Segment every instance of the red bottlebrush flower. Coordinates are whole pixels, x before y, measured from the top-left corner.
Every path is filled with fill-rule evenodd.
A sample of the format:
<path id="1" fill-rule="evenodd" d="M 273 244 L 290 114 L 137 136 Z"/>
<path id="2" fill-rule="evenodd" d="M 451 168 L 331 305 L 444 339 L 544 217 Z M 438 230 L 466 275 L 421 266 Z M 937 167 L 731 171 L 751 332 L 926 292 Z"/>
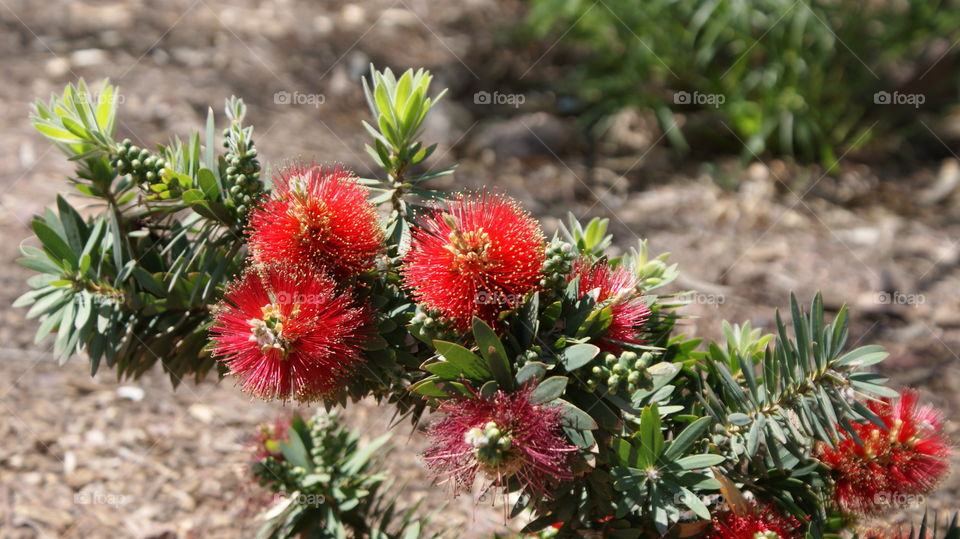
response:
<path id="1" fill-rule="evenodd" d="M 496 486 L 504 486 L 510 478 L 517 478 L 528 493 L 540 496 L 549 496 L 548 486 L 558 481 L 572 479 L 571 455 L 578 448 L 568 443 L 561 430 L 562 411 L 559 407 L 532 403 L 530 399 L 532 388 L 528 387 L 512 393 L 498 392 L 490 398 L 456 398 L 443 402 L 438 411 L 446 416 L 426 432 L 433 445 L 423 454 L 428 466 L 436 475 L 445 477 L 440 483 L 452 482 L 455 496 L 472 487 L 478 472 L 483 473 Z"/>
<path id="2" fill-rule="evenodd" d="M 853 429 L 864 444 L 859 444 L 841 429 L 842 438 L 835 448 L 822 444 L 818 445 L 818 458 L 833 470 L 835 503 L 846 512 L 863 515 L 877 515 L 889 509 L 910 505 L 930 493 L 947 473 L 952 447 L 943 435 L 943 419 L 941 414 L 931 406 L 918 406 L 918 393 L 905 390 L 897 400 L 870 401 L 867 405 L 885 424 L 886 431 L 871 422 L 855 423 Z"/>
<path id="3" fill-rule="evenodd" d="M 271 423 L 266 423 L 259 425 L 257 432 L 253 439 L 254 462 L 261 462 L 270 456 L 280 460 L 284 458 L 278 444 L 289 439 L 289 435 L 288 430 L 291 424 L 291 419 L 278 419 Z"/>
<path id="4" fill-rule="evenodd" d="M 866 539 L 913 539 L 909 531 L 905 531 L 901 528 L 893 529 L 872 528 L 858 533 L 858 537 L 862 537 Z"/>
<path id="5" fill-rule="evenodd" d="M 406 256 L 403 271 L 406 282 L 418 302 L 430 309 L 437 310 L 460 330 L 467 330 L 474 315 L 492 325 L 496 324 L 499 313 L 520 304 L 524 296 L 538 286 L 545 257 L 544 237 L 537 222 L 513 200 L 502 196 L 484 194 L 470 197 L 462 196 L 448 203 L 444 209 L 435 208 L 413 232 L 411 248 Z"/>
<path id="6" fill-rule="evenodd" d="M 249 243 L 254 260 L 259 263 L 309 264 L 325 268 L 327 272 L 337 277 L 355 275 L 372 268 L 376 257 L 384 249 L 384 238 L 375 209 L 367 200 L 365 189 L 359 185 L 352 173 L 341 168 L 305 167 L 298 165 L 284 169 L 274 181 L 273 195 L 249 216 Z"/>
<path id="7" fill-rule="evenodd" d="M 592 265 L 582 259 L 576 265 L 570 278 L 579 277 L 579 292 L 582 296 L 595 289 L 599 291 L 597 304 L 609 304 L 612 316 L 610 325 L 602 338 L 595 344 L 606 352 L 618 354 L 624 350 L 617 342 L 641 344 L 642 340 L 636 337 L 651 315 L 651 311 L 638 291 L 638 278 L 627 269 L 622 267 L 613 269 L 605 261 Z"/>
<path id="8" fill-rule="evenodd" d="M 338 290 L 333 279 L 318 269 L 275 265 L 250 269 L 228 288 L 224 300 L 215 310 L 212 330 L 213 352 L 241 382 L 244 390 L 265 400 L 294 398 L 299 401 L 310 401 L 325 397 L 337 389 L 342 379 L 362 361 L 360 350 L 367 337 L 370 317 L 367 309 L 355 305 L 350 295 Z"/>
<path id="9" fill-rule="evenodd" d="M 710 530 L 706 535 L 706 539 L 791 539 L 803 537 L 802 528 L 802 523 L 793 517 L 784 515 L 777 507 L 771 504 L 758 504 L 754 503 L 747 507 L 746 511 L 740 514 L 730 510 L 724 511 L 714 516 L 712 520 Z"/>

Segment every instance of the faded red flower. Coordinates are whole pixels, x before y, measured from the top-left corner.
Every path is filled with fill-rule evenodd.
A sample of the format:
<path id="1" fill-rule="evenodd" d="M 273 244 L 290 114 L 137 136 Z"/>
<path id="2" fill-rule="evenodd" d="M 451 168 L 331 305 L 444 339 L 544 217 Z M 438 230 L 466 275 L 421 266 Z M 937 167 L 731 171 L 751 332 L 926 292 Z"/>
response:
<path id="1" fill-rule="evenodd" d="M 642 344 L 643 340 L 638 338 L 638 334 L 651 315 L 651 311 L 641 296 L 638 286 L 639 282 L 637 276 L 624 267 L 612 268 L 604 261 L 592 265 L 580 259 L 576 264 L 570 279 L 579 277 L 579 294 L 584 295 L 593 290 L 598 290 L 597 304 L 611 307 L 611 323 L 604 335 L 595 344 L 606 352 L 618 354 L 624 350 L 620 343 Z"/>
<path id="2" fill-rule="evenodd" d="M 512 393 L 498 392 L 489 398 L 481 398 L 478 394 L 471 398 L 457 398 L 444 401 L 438 409 L 445 416 L 426 432 L 433 445 L 423 454 L 427 465 L 437 476 L 442 477 L 441 483 L 452 482 L 455 496 L 471 488 L 479 472 L 496 486 L 505 486 L 509 479 L 516 478 L 528 493 L 549 497 L 549 486 L 559 481 L 572 479 L 571 458 L 576 447 L 568 443 L 561 430 L 562 411 L 559 407 L 533 403 L 530 399 L 532 388 L 528 387 Z"/>
<path id="3" fill-rule="evenodd" d="M 913 504 L 932 491 L 947 473 L 952 447 L 943 435 L 943 419 L 941 414 L 930 405 L 918 406 L 918 393 L 905 390 L 897 400 L 870 401 L 867 405 L 885 424 L 886 431 L 871 422 L 855 423 L 852 428 L 863 443 L 859 444 L 841 429 L 842 438 L 835 448 L 823 443 L 818 446 L 818 458 L 832 469 L 835 503 L 846 512 L 863 515 L 876 515 L 890 509 Z"/>
<path id="4" fill-rule="evenodd" d="M 333 279 L 320 269 L 274 265 L 250 269 L 228 287 L 224 300 L 215 310 L 212 330 L 213 352 L 240 381 L 244 390 L 263 399 L 310 401 L 325 397 L 338 388 L 344 377 L 353 371 L 362 360 L 360 350 L 367 337 L 370 317 L 367 309 L 356 305 L 351 294 L 338 290 Z"/>
<path id="5" fill-rule="evenodd" d="M 281 418 L 269 423 L 264 423 L 259 425 L 256 434 L 253 438 L 253 450 L 254 454 L 253 458 L 255 462 L 261 462 L 269 457 L 282 460 L 284 458 L 279 446 L 280 442 L 289 441 L 289 434 L 288 430 L 292 421 L 288 418 Z"/>
<path id="6" fill-rule="evenodd" d="M 791 539 L 803 537 L 802 528 L 802 523 L 792 516 L 786 516 L 775 505 L 753 503 L 740 514 L 728 509 L 713 516 L 710 529 L 706 535 L 706 539 Z"/>
<path id="7" fill-rule="evenodd" d="M 461 331 L 468 329 L 474 315 L 492 325 L 496 325 L 499 314 L 520 304 L 524 296 L 538 287 L 545 256 L 544 236 L 537 222 L 513 200 L 499 195 L 482 194 L 471 196 L 461 196 L 428 214 L 413 232 L 411 246 L 405 258 L 403 275 L 416 300 L 427 308 L 438 311 Z"/>
<path id="8" fill-rule="evenodd" d="M 283 169 L 276 178 L 272 196 L 251 213 L 249 221 L 249 243 L 254 261 L 260 263 L 309 264 L 325 268 L 327 272 L 336 277 L 351 276 L 373 268 L 376 256 L 384 250 L 384 237 L 375 209 L 367 200 L 367 192 L 356 180 L 354 175 L 341 167 L 331 168 L 296 165 Z"/>

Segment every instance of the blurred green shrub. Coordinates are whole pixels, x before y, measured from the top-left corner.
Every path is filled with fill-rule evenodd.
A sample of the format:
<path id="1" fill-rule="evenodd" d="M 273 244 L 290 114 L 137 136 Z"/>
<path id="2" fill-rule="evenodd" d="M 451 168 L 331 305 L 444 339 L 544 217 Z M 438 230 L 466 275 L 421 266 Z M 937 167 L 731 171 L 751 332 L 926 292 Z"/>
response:
<path id="1" fill-rule="evenodd" d="M 419 502 L 404 510 L 397 507 L 399 497 L 386 473 L 377 471 L 375 461 L 382 461 L 391 434 L 385 434 L 364 445 L 360 443 L 360 434 L 342 425 L 335 411 L 327 412 L 321 407 L 308 422 L 295 414 L 289 422 L 282 421 L 261 426 L 257 439 L 251 473 L 260 485 L 277 495 L 276 503 L 260 516 L 265 522 L 257 537 L 276 539 L 295 537 L 333 538 L 366 537 L 373 539 L 431 539 L 439 535 L 422 529 L 431 518 L 418 516 Z"/>
<path id="2" fill-rule="evenodd" d="M 953 3 L 935 0 L 852 2 L 829 0 L 533 0 L 528 22 L 539 40 L 559 40 L 561 49 L 572 54 L 571 75 L 559 90 L 582 100 L 590 117 L 606 115 L 628 105 L 653 108 L 673 145 L 684 149 L 705 139 L 716 147 L 733 141 L 747 155 L 766 151 L 834 164 L 839 156 L 891 131 L 918 113 L 913 103 L 890 106 L 878 92 L 924 92 L 924 109 L 945 105 L 932 98 L 948 89 L 948 101 L 955 99 L 956 77 L 925 72 L 931 64 L 950 61 L 956 49 L 945 51 L 960 35 L 960 9 Z M 695 113 L 681 129 L 674 125 L 673 112 Z"/>

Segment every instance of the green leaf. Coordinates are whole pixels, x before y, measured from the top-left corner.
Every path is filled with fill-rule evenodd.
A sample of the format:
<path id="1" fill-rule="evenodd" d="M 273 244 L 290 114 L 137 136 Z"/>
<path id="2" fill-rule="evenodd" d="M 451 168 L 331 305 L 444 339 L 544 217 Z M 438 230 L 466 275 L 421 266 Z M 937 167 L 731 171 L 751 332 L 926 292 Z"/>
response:
<path id="1" fill-rule="evenodd" d="M 708 431 L 714 420 L 709 417 L 704 417 L 695 421 L 686 427 L 669 445 L 664 453 L 664 459 L 668 461 L 675 460 L 684 454 L 694 443 L 702 438 Z"/>
<path id="2" fill-rule="evenodd" d="M 560 400 L 556 402 L 563 410 L 563 419 L 565 426 L 579 430 L 594 430 L 598 428 L 596 421 L 588 414 L 568 401 Z"/>
<path id="3" fill-rule="evenodd" d="M 672 462 L 677 466 L 685 470 L 691 470 L 708 468 L 712 466 L 715 466 L 725 461 L 726 459 L 723 455 L 709 454 L 701 454 L 697 455 L 692 455 L 680 458 Z"/>
<path id="4" fill-rule="evenodd" d="M 752 457 L 756 454 L 762 441 L 764 441 L 763 436 L 764 429 L 766 422 L 766 418 L 762 415 L 758 415 L 751 427 L 748 434 L 746 447 L 748 456 Z"/>
<path id="5" fill-rule="evenodd" d="M 93 302 L 91 295 L 88 292 L 84 291 L 75 294 L 76 312 L 74 320 L 74 327 L 79 330 L 86 325 L 90 318 L 92 312 Z"/>
<path id="6" fill-rule="evenodd" d="M 439 340 L 435 340 L 433 343 L 438 353 L 442 355 L 445 360 L 455 366 L 468 378 L 481 381 L 490 379 L 491 375 L 486 363 L 483 359 L 464 347 L 454 343 Z"/>
<path id="7" fill-rule="evenodd" d="M 35 121 L 33 125 L 35 129 L 48 138 L 56 142 L 74 144 L 83 142 L 83 139 L 68 131 L 46 122 L 42 121 Z"/>
<path id="8" fill-rule="evenodd" d="M 185 203 L 190 204 L 200 201 L 204 200 L 206 196 L 204 192 L 198 189 L 190 189 L 182 193 L 181 198 Z"/>
<path id="9" fill-rule="evenodd" d="M 711 513 L 701 499 L 688 489 L 684 487 L 680 487 L 681 496 L 680 501 L 695 513 L 696 515 L 705 520 L 711 520 Z"/>
<path id="10" fill-rule="evenodd" d="M 511 391 L 514 387 L 514 380 L 511 367 L 504 346 L 491 327 L 478 317 L 474 317 L 472 323 L 472 331 L 481 353 L 486 360 L 489 370 L 500 385 L 506 391 Z"/>
<path id="11" fill-rule="evenodd" d="M 569 373 L 588 364 L 599 354 L 600 350 L 597 346 L 589 344 L 577 344 L 564 349 L 558 359 Z"/>
<path id="12" fill-rule="evenodd" d="M 85 233 L 87 229 L 86 225 L 83 219 L 79 214 L 62 196 L 58 195 L 56 200 L 60 217 L 60 221 L 63 227 L 64 235 L 67 242 L 74 254 L 83 249 L 84 245 L 82 237 Z"/>
<path id="13" fill-rule="evenodd" d="M 429 364 L 424 366 L 423 370 L 449 380 L 454 380 L 459 378 L 463 372 L 459 367 L 448 361 L 442 361 Z"/>
<path id="14" fill-rule="evenodd" d="M 62 260 L 68 260 L 75 268 L 77 264 L 77 253 L 49 226 L 45 223 L 39 220 L 32 221 L 32 228 L 46 250 L 56 258 Z"/>
<path id="15" fill-rule="evenodd" d="M 537 404 L 549 402 L 559 398 L 565 390 L 568 382 L 568 378 L 564 376 L 553 376 L 542 381 L 531 393 L 530 398 L 531 402 Z"/>
<path id="16" fill-rule="evenodd" d="M 161 298 L 166 297 L 166 291 L 162 285 L 162 282 L 156 278 L 140 266 L 136 266 L 133 270 L 133 275 L 139 285 L 152 294 Z"/>
<path id="17" fill-rule="evenodd" d="M 207 168 L 201 168 L 197 173 L 198 184 L 206 199 L 215 201 L 219 199 L 220 190 L 219 185 L 219 181 L 213 172 Z"/>
<path id="18" fill-rule="evenodd" d="M 204 159 L 204 163 L 207 169 L 211 170 L 214 176 L 218 176 L 218 165 L 216 157 L 216 134 L 214 113 L 212 107 L 208 109 L 208 114 L 206 120 Z"/>
<path id="19" fill-rule="evenodd" d="M 848 366 L 867 367 L 881 362 L 887 358 L 889 354 L 882 346 L 876 345 L 870 345 L 857 348 L 845 354 L 835 361 L 838 366 Z"/>
<path id="20" fill-rule="evenodd" d="M 523 385 L 531 381 L 539 381 L 545 376 L 547 368 L 546 364 L 539 362 L 530 362 L 523 366 L 518 372 L 516 376 L 516 381 L 518 385 Z"/>
<path id="21" fill-rule="evenodd" d="M 314 468 L 312 459 L 311 459 L 304 443 L 296 429 L 291 426 L 288 431 L 289 435 L 289 441 L 279 443 L 281 451 L 288 462 L 294 466 L 298 466 L 303 468 L 308 472 L 312 472 Z"/>
<path id="22" fill-rule="evenodd" d="M 59 275 L 63 274 L 65 270 L 50 259 L 48 254 L 39 250 L 40 256 L 33 256 L 18 258 L 17 262 L 21 265 L 27 268 L 41 273 Z"/>
<path id="23" fill-rule="evenodd" d="M 448 394 L 437 386 L 438 378 L 434 377 L 430 377 L 414 384 L 409 387 L 409 391 L 430 397 L 446 397 Z"/>
<path id="24" fill-rule="evenodd" d="M 661 429 L 661 424 L 659 411 L 656 404 L 651 404 L 643 409 L 641 414 L 640 425 L 638 433 L 641 444 L 641 453 L 645 461 L 651 465 L 657 461 L 663 449 L 664 439 Z"/>

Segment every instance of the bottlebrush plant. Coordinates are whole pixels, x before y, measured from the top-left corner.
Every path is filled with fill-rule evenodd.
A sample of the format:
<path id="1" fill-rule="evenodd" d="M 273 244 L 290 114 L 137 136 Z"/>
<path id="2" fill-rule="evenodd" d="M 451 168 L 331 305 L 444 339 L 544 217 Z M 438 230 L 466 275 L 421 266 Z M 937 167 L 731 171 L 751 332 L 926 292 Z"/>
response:
<path id="1" fill-rule="evenodd" d="M 63 359 L 85 352 L 95 373 L 104 364 L 123 378 L 137 378 L 158 362 L 175 385 L 187 376 L 200 380 L 211 371 L 236 379 L 239 388 L 263 399 L 340 406 L 368 396 L 423 426 L 430 444 L 423 463 L 453 495 L 494 495 L 514 518 L 526 514 L 525 532 L 570 536 L 597 533 L 613 537 L 818 537 L 856 528 L 862 520 L 923 499 L 947 473 L 951 450 L 939 413 L 918 404 L 916 394 L 893 391 L 870 368 L 888 356 L 878 345 L 847 349 L 848 312 L 842 307 L 829 322 L 819 294 L 806 310 L 791 296 L 789 321 L 778 315 L 772 335 L 750 327 L 724 324 L 722 341 L 705 343 L 674 332 L 685 297 L 659 291 L 678 275 L 666 255 L 652 256 L 645 240 L 624 255 L 609 256 L 605 220 L 570 221 L 549 238 L 519 203 L 493 190 L 447 194 L 429 189 L 428 180 L 452 173 L 453 168 L 431 171 L 425 164 L 436 147 L 421 141 L 423 123 L 433 103 L 428 71 L 373 71 L 363 87 L 374 119 L 363 125 L 372 138 L 366 150 L 384 173 L 379 179 L 359 178 L 341 166 L 295 163 L 279 167 L 269 180 L 260 163 L 241 99 L 226 100 L 226 127 L 219 136 L 212 109 L 204 131 L 150 150 L 114 140 L 117 90 L 105 82 L 94 96 L 82 82 L 34 108 L 33 123 L 78 165 L 72 183 L 87 204 L 82 213 L 64 198 L 32 222 L 40 247 L 24 245 L 22 264 L 38 273 L 16 305 L 31 306 L 27 316 L 40 318 L 37 340 L 54 333 L 54 350 Z M 351 479 L 360 469 L 314 473 L 305 448 L 356 442 L 335 433 L 314 433 L 300 420 L 287 431 L 283 458 L 305 469 L 292 475 L 262 453 L 256 475 L 290 492 L 327 492 L 337 477 Z M 338 510 L 301 511 L 287 506 L 297 523 L 279 535 L 306 529 L 336 537 Z"/>
<path id="2" fill-rule="evenodd" d="M 296 414 L 290 419 L 262 426 L 255 440 L 255 453 L 251 471 L 257 482 L 278 496 L 278 502 L 262 515 L 266 521 L 258 536 L 274 538 L 297 536 L 314 537 L 370 537 L 376 539 L 440 537 L 422 530 L 430 521 L 430 517 L 418 518 L 416 514 L 420 502 L 402 512 L 398 510 L 396 492 L 391 492 L 392 485 L 386 474 L 374 471 L 371 460 L 375 453 L 383 451 L 391 436 L 387 433 L 364 445 L 360 445 L 360 434 L 344 427 L 335 412 L 321 409 L 307 422 Z"/>

